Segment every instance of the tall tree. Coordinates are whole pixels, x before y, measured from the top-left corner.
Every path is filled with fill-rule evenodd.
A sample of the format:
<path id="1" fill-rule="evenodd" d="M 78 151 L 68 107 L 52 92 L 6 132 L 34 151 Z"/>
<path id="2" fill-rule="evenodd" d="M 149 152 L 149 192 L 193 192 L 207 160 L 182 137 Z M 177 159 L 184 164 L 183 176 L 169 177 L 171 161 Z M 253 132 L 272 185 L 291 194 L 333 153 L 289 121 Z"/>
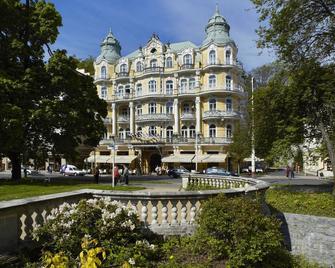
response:
<path id="1" fill-rule="evenodd" d="M 78 68 L 83 69 L 91 75 L 94 75 L 94 62 L 95 60 L 93 56 L 89 56 L 88 58 L 84 59 L 79 59 L 78 61 L 78 65 L 77 63 Z"/>
<path id="2" fill-rule="evenodd" d="M 0 153 L 9 157 L 12 163 L 12 179 L 21 179 L 20 167 L 23 153 L 27 155 L 32 155 L 38 151 L 45 151 L 58 152 L 67 155 L 72 155 L 79 144 L 86 144 L 95 145 L 104 132 L 104 127 L 101 118 L 106 115 L 106 103 L 98 98 L 92 78 L 80 74 L 75 71 L 77 63 L 75 59 L 67 56 L 65 51 L 57 51 L 50 57 L 48 62 L 44 63 L 44 54 L 45 48 L 49 49 L 49 45 L 55 42 L 58 34 L 58 28 L 61 24 L 61 16 L 55 9 L 53 4 L 42 1 L 28 0 L 24 3 L 19 0 L 2 0 L 0 4 L 0 95 L 1 102 L 0 111 Z"/>
<path id="3" fill-rule="evenodd" d="M 292 82 L 290 87 L 292 96 L 298 98 L 291 104 L 297 107 L 301 108 L 303 112 L 298 114 L 304 117 L 305 125 L 307 132 L 307 136 L 315 137 L 320 141 L 325 143 L 335 176 L 334 125 L 334 101 L 333 97 L 335 94 L 334 77 L 335 43 L 335 4 L 334 0 L 293 0 L 289 1 L 277 0 L 251 0 L 255 6 L 260 15 L 260 21 L 265 23 L 258 30 L 260 38 L 259 43 L 259 47 L 270 47 L 274 48 L 280 59 L 284 61 L 290 71 Z"/>

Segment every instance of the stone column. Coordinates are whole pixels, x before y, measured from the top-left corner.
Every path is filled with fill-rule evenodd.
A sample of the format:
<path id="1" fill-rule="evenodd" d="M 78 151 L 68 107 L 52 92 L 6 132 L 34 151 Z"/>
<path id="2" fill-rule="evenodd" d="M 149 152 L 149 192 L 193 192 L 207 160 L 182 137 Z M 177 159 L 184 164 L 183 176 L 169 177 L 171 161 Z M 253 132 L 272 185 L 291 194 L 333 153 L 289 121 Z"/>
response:
<path id="1" fill-rule="evenodd" d="M 195 83 L 195 87 L 198 88 L 200 87 L 200 71 L 196 71 Z"/>
<path id="2" fill-rule="evenodd" d="M 179 109 L 178 100 L 176 97 L 174 100 L 173 114 L 174 112 L 174 128 L 173 130 L 174 134 L 179 134 Z"/>
<path id="3" fill-rule="evenodd" d="M 116 134 L 116 103 L 112 103 L 112 136 L 114 136 L 115 138 Z"/>
<path id="4" fill-rule="evenodd" d="M 196 134 L 199 134 L 201 129 L 201 112 L 200 101 L 200 97 L 196 97 L 195 101 L 196 109 Z"/>
<path id="5" fill-rule="evenodd" d="M 129 102 L 130 118 L 130 134 L 133 135 L 134 133 L 134 120 L 135 122 L 134 117 L 134 104 L 131 100 L 131 102 Z"/>
<path id="6" fill-rule="evenodd" d="M 178 73 L 175 73 L 174 76 L 175 80 L 174 93 L 176 96 L 179 92 L 179 80 Z"/>

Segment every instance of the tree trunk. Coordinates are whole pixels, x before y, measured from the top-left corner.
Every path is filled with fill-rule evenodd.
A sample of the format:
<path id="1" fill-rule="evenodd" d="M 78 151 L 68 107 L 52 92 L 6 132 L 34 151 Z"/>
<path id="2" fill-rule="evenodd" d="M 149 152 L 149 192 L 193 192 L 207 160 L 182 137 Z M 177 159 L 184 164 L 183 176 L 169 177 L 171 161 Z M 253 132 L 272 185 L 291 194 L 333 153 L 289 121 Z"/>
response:
<path id="1" fill-rule="evenodd" d="M 12 175 L 11 179 L 14 180 L 21 180 L 21 160 L 20 153 L 19 153 L 11 152 L 13 153 L 9 153 L 8 156 L 10 158 L 12 166 Z"/>
<path id="2" fill-rule="evenodd" d="M 240 161 L 238 161 L 237 164 L 237 172 L 240 176 Z"/>
<path id="3" fill-rule="evenodd" d="M 330 161 L 331 161 L 331 163 L 333 174 L 334 183 L 333 190 L 333 195 L 335 195 L 335 158 L 333 142 L 331 140 L 326 130 L 322 121 L 322 119 L 320 123 L 320 128 L 322 135 L 323 138 L 326 145 Z"/>

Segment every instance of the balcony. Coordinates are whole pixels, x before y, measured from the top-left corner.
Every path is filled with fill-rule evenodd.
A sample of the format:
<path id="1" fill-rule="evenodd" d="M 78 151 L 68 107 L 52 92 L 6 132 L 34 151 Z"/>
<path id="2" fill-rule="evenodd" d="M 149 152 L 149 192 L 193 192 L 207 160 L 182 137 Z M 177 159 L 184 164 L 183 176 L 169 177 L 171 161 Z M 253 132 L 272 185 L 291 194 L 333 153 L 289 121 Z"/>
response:
<path id="1" fill-rule="evenodd" d="M 129 116 L 130 115 L 119 115 L 117 118 L 117 122 L 120 123 L 128 123 L 130 119 Z"/>
<path id="2" fill-rule="evenodd" d="M 181 65 L 180 70 L 185 70 L 194 69 L 194 64 L 190 63 L 185 64 Z"/>
<path id="3" fill-rule="evenodd" d="M 169 114 L 163 113 L 165 114 L 154 113 L 156 114 L 147 114 L 137 115 L 135 116 L 135 120 L 137 123 L 144 122 L 164 121 L 173 121 L 173 114 Z"/>
<path id="4" fill-rule="evenodd" d="M 95 76 L 94 78 L 94 82 L 104 82 L 109 81 L 110 77 L 107 75 L 101 75 L 99 76 Z"/>
<path id="5" fill-rule="evenodd" d="M 240 67 L 237 63 L 233 61 L 234 62 L 232 62 L 228 60 L 226 61 L 227 60 L 220 61 L 222 60 L 216 60 L 211 62 L 210 62 L 205 66 L 202 68 L 205 70 L 207 69 L 219 67 L 220 68 L 225 67 L 223 68 L 230 67 L 228 68 L 235 67 Z"/>
<path id="6" fill-rule="evenodd" d="M 117 100 L 127 100 L 131 98 L 131 94 L 130 93 L 126 93 L 122 95 L 116 95 L 115 98 Z"/>
<path id="7" fill-rule="evenodd" d="M 181 120 L 186 121 L 194 121 L 195 119 L 195 113 L 191 112 L 183 112 L 181 115 Z"/>
<path id="8" fill-rule="evenodd" d="M 129 73 L 127 72 L 120 72 L 116 74 L 116 77 L 119 78 L 128 78 L 129 77 Z"/>
<path id="9" fill-rule="evenodd" d="M 144 73 L 162 73 L 164 69 L 163 67 L 148 67 L 144 69 Z"/>
<path id="10" fill-rule="evenodd" d="M 239 113 L 232 111 L 226 111 L 216 110 L 212 110 L 210 111 L 205 111 L 203 114 L 203 120 L 216 119 L 230 118 L 231 119 L 238 119 L 239 117 Z"/>

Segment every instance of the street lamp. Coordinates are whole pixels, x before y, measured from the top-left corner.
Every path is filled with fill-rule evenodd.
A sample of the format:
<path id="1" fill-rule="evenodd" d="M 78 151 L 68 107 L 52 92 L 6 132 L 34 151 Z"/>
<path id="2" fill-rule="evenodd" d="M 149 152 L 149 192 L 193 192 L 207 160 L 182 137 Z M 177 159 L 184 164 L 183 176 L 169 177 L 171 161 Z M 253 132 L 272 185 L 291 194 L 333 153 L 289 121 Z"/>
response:
<path id="1" fill-rule="evenodd" d="M 254 77 L 251 78 L 252 94 L 251 100 L 252 108 L 252 138 L 251 136 L 252 142 L 252 153 L 251 157 L 252 175 L 254 178 L 255 174 L 255 155 L 255 145 L 254 128 L 255 128 L 254 123 Z"/>
<path id="2" fill-rule="evenodd" d="M 200 134 L 198 131 L 196 134 L 195 145 L 196 149 L 195 147 L 195 166 L 196 164 L 195 168 L 196 172 L 198 171 L 198 141 Z"/>
<path id="3" fill-rule="evenodd" d="M 108 146 L 108 149 L 112 150 L 113 154 L 112 161 L 112 186 L 114 189 L 115 185 L 115 177 L 114 173 L 115 161 L 115 137 L 113 136 L 111 136 L 112 142 L 113 143 Z"/>

